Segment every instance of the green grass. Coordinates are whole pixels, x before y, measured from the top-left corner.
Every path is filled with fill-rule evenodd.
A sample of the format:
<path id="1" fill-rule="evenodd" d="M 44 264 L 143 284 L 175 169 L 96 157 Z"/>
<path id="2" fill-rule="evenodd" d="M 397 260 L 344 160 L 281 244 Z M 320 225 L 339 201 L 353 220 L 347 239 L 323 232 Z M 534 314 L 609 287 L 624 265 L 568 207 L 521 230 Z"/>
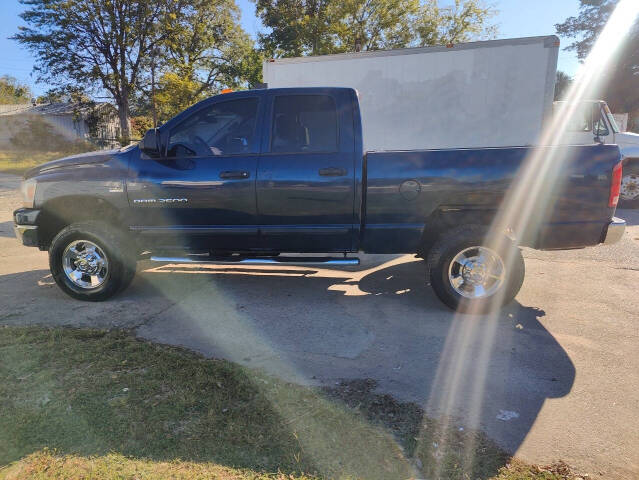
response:
<path id="1" fill-rule="evenodd" d="M 293 475 L 282 472 L 267 473 L 246 469 L 237 469 L 209 463 L 199 463 L 182 461 L 158 462 L 128 458 L 119 454 L 110 454 L 100 457 L 92 457 L 88 458 L 70 455 L 56 455 L 46 450 L 31 455 L 23 460 L 12 465 L 4 471 L 0 469 L 0 477 L 4 480 L 32 479 L 36 480 L 65 479 L 98 479 L 119 480 L 123 479 L 150 480 L 180 479 L 197 480 L 317 480 L 316 477 L 301 474 Z M 546 467 L 536 467 L 515 461 L 502 468 L 494 480 L 559 480 L 575 478 L 571 473 L 567 473 L 562 464 Z"/>
<path id="2" fill-rule="evenodd" d="M 91 148 L 87 147 L 75 149 L 71 151 L 47 152 L 10 150 L 0 151 L 0 172 L 21 175 L 26 171 L 31 168 L 52 160 L 58 159 L 67 156 L 84 151 L 87 151 Z"/>
<path id="3" fill-rule="evenodd" d="M 207 359 L 181 349 L 137 341 L 129 332 L 68 329 L 0 327 L 0 479 L 29 478 L 92 478 L 97 479 L 142 478 L 298 479 L 317 478 L 416 478 L 522 480 L 556 480 L 574 477 L 558 468 L 542 469 L 514 461 L 478 432 L 460 431 L 451 423 L 448 427 L 426 417 L 417 405 L 397 403 L 393 398 L 372 393 L 373 382 L 349 382 L 330 389 L 313 389 L 290 384 L 225 361 Z M 448 447 L 438 450 L 433 448 L 435 438 Z"/>
<path id="4" fill-rule="evenodd" d="M 118 454 L 111 454 L 101 457 L 86 458 L 75 456 L 57 456 L 47 451 L 43 451 L 32 455 L 12 466 L 4 472 L 0 469 L 0 477 L 5 480 L 32 479 L 83 479 L 87 478 L 96 479 L 134 479 L 157 480 L 173 479 L 206 480 L 218 479 L 225 480 L 310 480 L 313 478 L 297 474 L 293 476 L 281 472 L 273 473 L 257 472 L 245 469 L 236 469 L 208 463 L 200 463 L 180 461 L 162 462 L 155 462 L 128 458 Z"/>
<path id="5" fill-rule="evenodd" d="M 0 154 L 0 172 L 9 173 L 19 175 L 23 174 L 24 172 L 33 167 L 49 161 L 64 157 L 66 154 L 62 152 L 35 152 L 13 151 L 2 151 Z"/>

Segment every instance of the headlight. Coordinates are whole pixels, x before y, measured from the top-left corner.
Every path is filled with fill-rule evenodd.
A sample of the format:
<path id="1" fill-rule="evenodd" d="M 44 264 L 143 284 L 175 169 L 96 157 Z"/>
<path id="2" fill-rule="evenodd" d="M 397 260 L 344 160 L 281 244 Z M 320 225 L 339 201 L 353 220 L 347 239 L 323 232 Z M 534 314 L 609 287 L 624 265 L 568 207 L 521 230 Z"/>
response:
<path id="1" fill-rule="evenodd" d="M 36 188 L 37 183 L 35 179 L 30 179 L 22 181 L 20 189 L 23 205 L 23 207 L 28 208 L 34 208 Z"/>

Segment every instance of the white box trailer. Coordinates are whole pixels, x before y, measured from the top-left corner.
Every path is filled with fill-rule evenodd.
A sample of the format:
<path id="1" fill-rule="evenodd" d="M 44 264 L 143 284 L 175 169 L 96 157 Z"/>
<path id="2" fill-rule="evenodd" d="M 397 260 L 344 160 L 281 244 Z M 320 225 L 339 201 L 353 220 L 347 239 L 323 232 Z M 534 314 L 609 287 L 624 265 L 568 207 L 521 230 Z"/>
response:
<path id="1" fill-rule="evenodd" d="M 358 91 L 361 111 L 365 150 L 395 150 L 496 147 L 533 145 L 538 141 L 545 119 L 551 116 L 556 74 L 559 40 L 556 36 L 535 37 L 477 42 L 438 47 L 429 47 L 268 60 L 263 64 L 263 76 L 268 88 L 291 87 L 351 87 Z"/>

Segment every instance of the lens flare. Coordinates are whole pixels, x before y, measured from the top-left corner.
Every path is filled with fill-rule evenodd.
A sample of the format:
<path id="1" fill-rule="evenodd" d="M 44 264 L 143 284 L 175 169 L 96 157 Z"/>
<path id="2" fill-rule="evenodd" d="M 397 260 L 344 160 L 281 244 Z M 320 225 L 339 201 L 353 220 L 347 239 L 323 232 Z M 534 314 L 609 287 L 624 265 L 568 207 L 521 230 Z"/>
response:
<path id="1" fill-rule="evenodd" d="M 177 329 L 173 323 L 171 330 L 174 334 L 171 343 L 180 345 L 183 341 L 181 335 L 195 339 L 209 351 L 219 351 L 219 356 L 241 364 L 246 364 L 246 356 L 259 365 L 259 369 L 299 384 L 308 384 L 308 376 L 298 368 L 294 358 L 276 342 L 270 340 L 268 334 L 250 312 L 238 307 L 238 299 L 223 277 L 243 274 L 245 287 L 250 290 L 252 282 L 266 283 L 269 276 L 316 278 L 330 280 L 328 289 L 355 296 L 369 295 L 357 286 L 364 277 L 392 266 L 415 261 L 414 256 L 402 256 L 367 269 L 353 271 L 295 266 L 280 267 L 274 270 L 272 266 L 245 266 L 174 264 L 145 269 L 144 280 L 169 300 L 170 310 L 163 313 L 182 327 Z M 284 388 L 277 389 L 263 385 L 269 379 L 258 372 L 246 370 L 254 385 L 268 400 L 273 410 L 295 437 L 303 454 L 323 476 L 332 477 L 336 468 L 349 478 L 420 478 L 419 473 L 397 440 L 386 430 L 353 413 L 349 408 L 325 398 L 320 390 L 308 391 L 309 404 L 301 402 Z M 138 332 L 143 338 L 146 332 L 143 326 Z M 336 423 L 344 427 L 336 430 Z M 382 467 L 387 470 L 373 471 Z"/>
<path id="2" fill-rule="evenodd" d="M 562 187 L 560 172 L 573 161 L 567 149 L 558 148 L 582 101 L 591 97 L 606 81 L 606 69 L 625 41 L 639 13 L 639 2 L 635 0 L 621 0 L 598 38 L 592 50 L 580 69 L 564 103 L 544 129 L 535 147 L 524 161 L 503 200 L 500 210 L 491 225 L 484 245 L 497 251 L 508 252 L 503 243 L 512 241 L 523 245 L 538 235 L 542 219 L 549 217 L 553 210 L 553 201 Z M 478 310 L 467 315 L 459 313 L 455 315 L 439 363 L 435 381 L 432 387 L 426 411 L 450 418 L 458 415 L 470 427 L 479 427 L 485 395 L 486 376 L 493 352 L 497 324 L 504 319 L 499 313 L 480 316 Z M 466 459 L 465 472 L 471 472 L 473 445 L 465 445 Z M 503 300 L 503 294 L 493 297 L 494 307 L 500 306 Z M 449 438 L 441 438 L 438 443 L 440 449 L 445 449 Z M 506 253 L 505 264 L 512 265 L 514 255 Z"/>
<path id="3" fill-rule="evenodd" d="M 260 330 L 251 315 L 238 308 L 233 293 L 225 288 L 222 281 L 195 273 L 239 274 L 259 276 L 263 282 L 270 275 L 333 277 L 339 281 L 328 288 L 351 296 L 368 295 L 357 286 L 360 280 L 373 271 L 341 272 L 333 270 L 289 267 L 285 273 L 271 271 L 269 267 L 238 269 L 225 266 L 193 268 L 187 265 L 174 265 L 148 270 L 147 280 L 175 304 L 172 314 L 192 333 L 196 332 L 203 344 L 214 345 L 225 358 L 241 362 L 248 344 L 253 357 L 264 359 L 261 363 L 285 378 L 305 382 L 305 374 L 296 367 L 294 359 L 283 353 Z M 504 241 L 521 243 L 537 233 L 541 220 L 552 207 L 553 194 L 559 188 L 560 168 L 572 160 L 565 157 L 565 150 L 556 148 L 576 111 L 578 102 L 590 95 L 602 80 L 602 73 L 622 43 L 639 10 L 638 0 L 623 0 L 619 4 L 599 38 L 570 91 L 566 102 L 542 133 L 538 143 L 542 148 L 534 149 L 524 162 L 503 201 L 502 208 L 492 224 L 485 243 L 492 250 L 503 251 Z M 456 314 L 452 321 L 426 407 L 426 413 L 441 415 L 444 419 L 436 446 L 442 464 L 438 473 L 443 471 L 452 417 L 462 415 L 464 423 L 473 428 L 479 427 L 489 366 L 495 346 L 497 328 L 502 318 L 499 314 L 476 316 Z M 304 407 L 286 401 L 286 392 L 268 397 L 277 413 L 293 431 L 302 449 L 313 459 L 320 473 L 328 473 L 325 467 L 330 464 L 340 450 L 352 458 L 359 457 L 350 471 L 357 476 L 362 476 L 361 464 L 380 456 L 387 457 L 394 478 L 418 477 L 419 473 L 394 439 L 376 426 L 367 440 L 361 436 L 339 440 L 340 433 L 326 428 L 319 413 L 305 411 Z M 155 274 L 176 270 L 191 279 L 183 289 Z M 470 436 L 464 447 L 464 470 L 469 473 L 472 469 L 475 437 Z M 333 412 L 341 415 L 340 407 L 327 401 L 322 403 L 323 416 Z M 374 271 L 411 259 L 402 258 L 377 266 Z M 494 301 L 501 305 L 502 298 L 497 295 Z M 505 263 L 510 265 L 513 259 L 506 256 Z"/>

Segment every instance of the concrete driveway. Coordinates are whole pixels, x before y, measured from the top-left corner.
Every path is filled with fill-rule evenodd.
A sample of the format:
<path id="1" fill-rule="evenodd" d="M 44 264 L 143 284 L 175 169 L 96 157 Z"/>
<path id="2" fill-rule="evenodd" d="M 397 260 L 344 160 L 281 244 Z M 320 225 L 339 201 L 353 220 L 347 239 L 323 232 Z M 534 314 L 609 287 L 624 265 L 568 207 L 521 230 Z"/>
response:
<path id="1" fill-rule="evenodd" d="M 377 381 L 379 391 L 422 404 L 432 415 L 450 415 L 465 425 L 480 427 L 501 445 L 525 460 L 541 464 L 560 459 L 598 478 L 639 478 L 639 211 L 619 211 L 632 225 L 619 245 L 562 252 L 525 251 L 527 279 L 515 302 L 494 316 L 473 317 L 455 314 L 443 307 L 426 284 L 423 263 L 409 256 L 364 256 L 359 268 L 333 269 L 175 265 L 161 266 L 141 262 L 134 285 L 114 300 L 99 304 L 77 302 L 67 297 L 51 282 L 46 253 L 20 246 L 12 233 L 11 211 L 18 205 L 17 178 L 0 174 L 0 324 L 15 325 L 42 324 L 133 328 L 140 337 L 159 342 L 184 346 L 210 356 L 222 357 L 305 384 L 329 384 L 343 378 L 371 378 Z"/>

